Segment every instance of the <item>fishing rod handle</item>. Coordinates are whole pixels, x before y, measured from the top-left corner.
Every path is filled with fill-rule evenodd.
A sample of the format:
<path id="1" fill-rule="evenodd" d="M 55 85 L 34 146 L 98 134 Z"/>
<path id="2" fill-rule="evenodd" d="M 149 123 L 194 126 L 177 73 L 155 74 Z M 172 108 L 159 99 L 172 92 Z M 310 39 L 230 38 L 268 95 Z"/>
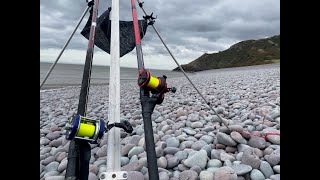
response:
<path id="1" fill-rule="evenodd" d="M 147 112 L 142 114 L 143 118 L 144 126 L 145 139 L 146 145 L 147 161 L 148 167 L 148 171 L 149 179 L 152 180 L 159 180 L 158 168 L 157 163 L 157 159 L 155 149 L 154 137 L 153 133 L 151 117 L 152 113 Z"/>
<path id="2" fill-rule="evenodd" d="M 76 180 L 77 178 L 78 172 L 79 160 L 79 145 L 74 142 L 76 141 L 71 141 L 69 146 L 68 157 L 68 161 L 66 171 L 65 179 L 68 180 Z"/>
<path id="3" fill-rule="evenodd" d="M 91 156 L 91 148 L 88 142 L 87 142 L 83 140 L 74 140 L 72 141 L 71 141 L 69 146 L 70 146 L 68 154 L 68 163 L 67 165 L 65 179 L 68 180 L 88 180 L 89 170 L 89 163 Z"/>

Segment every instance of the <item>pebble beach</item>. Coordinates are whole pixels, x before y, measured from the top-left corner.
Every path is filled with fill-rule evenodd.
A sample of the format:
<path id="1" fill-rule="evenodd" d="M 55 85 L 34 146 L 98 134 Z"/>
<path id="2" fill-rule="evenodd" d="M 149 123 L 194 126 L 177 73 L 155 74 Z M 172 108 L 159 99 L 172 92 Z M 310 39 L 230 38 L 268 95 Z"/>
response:
<path id="1" fill-rule="evenodd" d="M 159 180 L 280 180 L 280 64 L 274 64 L 264 65 L 211 70 L 194 73 L 189 77 L 222 118 L 223 122 L 218 118 L 184 76 L 180 77 L 168 77 L 168 86 L 176 87 L 176 93 L 166 93 L 162 104 L 156 106 L 152 116 L 152 122 L 159 175 Z M 68 151 L 70 142 L 65 139 L 65 127 L 67 122 L 76 114 L 80 90 L 80 86 L 69 86 L 63 88 L 40 90 L 40 180 L 63 180 L 66 172 Z M 148 180 L 148 171 L 143 122 L 139 97 L 139 88 L 135 80 L 121 82 L 121 95 L 120 116 L 122 120 L 127 120 L 133 127 L 134 132 L 129 134 L 121 130 L 121 169 L 128 172 L 128 180 Z M 87 117 L 94 119 L 103 119 L 108 120 L 108 84 L 91 86 L 89 93 Z M 96 144 L 91 144 L 91 156 L 89 168 L 89 180 L 98 180 L 101 172 L 106 171 L 107 155 L 107 139 L 108 133 Z"/>

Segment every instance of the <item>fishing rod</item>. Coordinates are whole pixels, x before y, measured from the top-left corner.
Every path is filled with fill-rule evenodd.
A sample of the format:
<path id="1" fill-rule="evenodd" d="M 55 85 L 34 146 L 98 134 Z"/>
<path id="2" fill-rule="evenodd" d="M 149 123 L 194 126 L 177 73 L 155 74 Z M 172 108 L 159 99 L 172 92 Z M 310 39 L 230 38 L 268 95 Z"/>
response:
<path id="1" fill-rule="evenodd" d="M 139 76 L 138 79 L 138 84 L 140 88 L 140 100 L 142 108 L 142 115 L 144 124 L 144 128 L 146 147 L 147 158 L 148 170 L 149 179 L 154 180 L 159 180 L 158 168 L 157 163 L 157 159 L 155 151 L 155 147 L 151 116 L 156 105 L 156 104 L 160 104 L 163 102 L 165 93 L 170 91 L 174 93 L 177 90 L 174 88 L 168 88 L 166 81 L 166 76 L 156 78 L 152 76 L 149 70 L 145 69 L 141 44 L 140 32 L 139 30 L 137 14 L 136 8 L 134 0 L 131 0 L 132 12 L 134 31 L 136 46 L 137 59 Z M 152 95 L 150 97 L 150 91 Z"/>
<path id="2" fill-rule="evenodd" d="M 88 5 L 81 16 L 74 29 L 69 38 L 66 42 L 59 54 L 55 61 L 50 68 L 46 75 L 44 79 L 40 84 L 40 89 L 41 89 L 49 76 L 55 66 L 62 55 L 64 51 L 68 45 L 75 33 L 82 21 L 84 17 L 87 13 L 89 9 L 93 4 L 94 3 L 88 3 Z"/>
<path id="3" fill-rule="evenodd" d="M 65 178 L 67 180 L 87 180 L 89 172 L 89 163 L 91 156 L 91 148 L 87 140 L 91 140 L 95 141 L 103 136 L 104 126 L 104 121 L 97 121 L 83 117 L 86 115 L 88 97 L 90 85 L 90 81 L 94 48 L 94 37 L 95 33 L 98 10 L 99 0 L 88 0 L 88 6 L 92 6 L 92 21 L 90 30 L 90 34 L 83 73 L 82 81 L 77 112 L 77 115 L 73 118 L 71 122 L 67 127 L 67 132 L 66 139 L 71 140 L 69 147 L 68 156 L 68 161 Z"/>
<path id="4" fill-rule="evenodd" d="M 153 20 L 157 18 L 153 17 L 153 13 L 150 14 L 152 15 L 147 15 L 146 11 L 144 10 L 143 5 L 144 2 L 140 2 L 140 0 L 137 0 L 140 8 L 141 8 L 145 15 L 144 18 L 149 21 L 148 25 L 151 25 L 161 41 L 170 55 L 177 65 L 181 71 L 193 87 L 201 97 L 204 101 L 215 114 L 224 125 L 230 130 L 226 122 L 221 117 L 214 109 L 210 104 L 210 102 L 206 100 L 206 99 L 201 93 L 188 76 L 185 72 L 181 65 L 178 62 L 175 58 L 166 44 L 160 35 L 157 29 L 154 25 L 155 20 Z"/>

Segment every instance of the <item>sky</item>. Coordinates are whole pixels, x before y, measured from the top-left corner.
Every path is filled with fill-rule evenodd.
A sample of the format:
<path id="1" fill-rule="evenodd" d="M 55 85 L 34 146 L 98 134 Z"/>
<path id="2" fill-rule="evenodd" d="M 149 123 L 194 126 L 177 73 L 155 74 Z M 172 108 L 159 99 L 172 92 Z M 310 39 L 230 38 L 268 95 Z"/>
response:
<path id="1" fill-rule="evenodd" d="M 194 60 L 205 53 L 213 53 L 228 49 L 231 45 L 244 40 L 265 38 L 280 34 L 280 0 L 174 0 L 170 1 L 164 0 L 145 0 L 143 7 L 148 14 L 154 13 L 157 18 L 155 21 L 155 26 L 163 39 L 176 59 L 181 64 L 186 64 Z M 80 17 L 88 5 L 85 0 L 40 0 L 40 62 L 54 62 L 68 38 L 74 29 Z M 161 42 L 151 26 L 149 26 L 145 36 L 142 40 L 142 47 L 145 67 L 149 69 L 165 69 L 169 70 L 173 69 L 177 66 Z M 89 12 L 85 17 L 60 59 L 58 63 L 84 64 L 88 42 L 80 33 L 88 19 Z M 95 46 L 93 62 L 94 65 L 110 65 L 110 55 Z M 131 5 L 130 0 L 120 0 L 120 20 L 131 21 L 132 17 Z M 121 67 L 137 67 L 136 49 L 119 59 Z M 100 0 L 99 7 L 98 16 L 102 14 L 108 7 L 111 7 L 111 0 Z M 143 12 L 136 1 L 138 13 L 138 18 L 142 20 Z"/>

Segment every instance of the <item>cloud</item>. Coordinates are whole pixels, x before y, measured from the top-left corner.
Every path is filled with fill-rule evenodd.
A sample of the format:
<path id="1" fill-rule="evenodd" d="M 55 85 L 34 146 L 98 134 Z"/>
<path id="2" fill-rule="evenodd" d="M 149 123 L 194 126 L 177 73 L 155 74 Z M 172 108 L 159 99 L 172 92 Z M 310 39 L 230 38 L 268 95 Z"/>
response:
<path id="1" fill-rule="evenodd" d="M 154 0 L 149 0 L 144 3 L 144 8 L 149 15 L 152 11 L 156 17 L 155 26 L 168 46 L 181 64 L 190 62 L 205 52 L 215 52 L 223 50 L 240 41 L 250 39 L 256 39 L 273 36 L 280 33 L 280 2 L 277 0 L 204 0 L 176 0 L 172 1 Z M 54 49 L 59 52 L 70 35 L 78 20 L 86 7 L 86 2 L 77 0 L 40 0 L 40 46 L 41 52 L 50 52 Z M 149 26 L 145 37 L 142 42 L 144 55 L 156 59 L 166 58 L 166 61 L 171 61 L 168 53 L 164 47 L 151 26 Z M 80 33 L 87 20 L 88 16 L 87 14 L 68 47 L 68 53 L 73 52 L 74 58 L 74 62 L 83 63 L 75 57 L 83 55 L 79 52 L 85 53 L 87 46 L 87 41 Z M 120 1 L 120 20 L 132 20 L 131 7 L 130 1 Z M 107 7 L 111 6 L 111 1 L 100 1 L 99 10 L 99 14 L 103 13 Z M 131 65 L 137 62 L 133 52 L 127 55 Z M 48 61 L 53 58 L 42 54 L 40 60 L 43 61 Z M 138 6 L 138 14 L 140 20 L 144 14 Z M 96 48 L 96 52 L 109 56 L 108 54 Z M 172 65 L 168 64 L 161 67 L 169 68 Z"/>

